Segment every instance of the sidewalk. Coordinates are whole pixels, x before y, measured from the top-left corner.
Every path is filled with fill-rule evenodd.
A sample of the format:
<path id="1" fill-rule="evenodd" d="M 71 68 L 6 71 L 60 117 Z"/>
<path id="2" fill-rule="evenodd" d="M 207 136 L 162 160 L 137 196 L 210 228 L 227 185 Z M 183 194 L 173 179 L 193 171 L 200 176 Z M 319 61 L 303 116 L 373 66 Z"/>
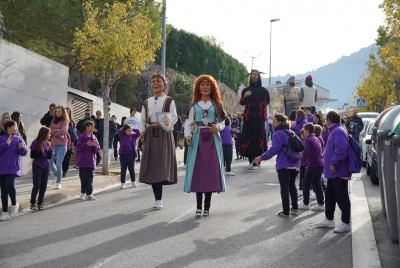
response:
<path id="1" fill-rule="evenodd" d="M 62 179 L 62 188 L 58 190 L 55 188 L 55 184 L 51 184 L 51 180 L 50 177 L 44 199 L 44 204 L 56 203 L 63 199 L 73 196 L 78 196 L 80 193 L 80 186 L 79 171 L 71 166 L 67 173 L 67 177 Z M 32 186 L 32 174 L 28 174 L 17 178 L 16 182 L 17 200 L 20 206 L 19 211 L 29 210 L 30 206 L 30 201 Z M 102 189 L 108 186 L 120 184 L 120 175 L 114 176 L 95 175 L 93 185 L 94 191 Z M 177 165 L 179 166 L 183 165 L 184 151 L 178 148 L 176 151 Z M 109 171 L 120 172 L 120 165 L 119 161 L 111 160 L 111 165 Z M 138 179 L 138 172 L 140 167 L 140 163 L 135 163 L 136 179 Z M 95 170 L 95 172 L 101 172 L 103 165 L 99 165 Z M 129 173 L 127 170 L 127 181 L 129 181 Z M 9 212 L 11 205 L 9 199 Z M 51 178 L 54 178 L 53 174 L 51 172 Z"/>

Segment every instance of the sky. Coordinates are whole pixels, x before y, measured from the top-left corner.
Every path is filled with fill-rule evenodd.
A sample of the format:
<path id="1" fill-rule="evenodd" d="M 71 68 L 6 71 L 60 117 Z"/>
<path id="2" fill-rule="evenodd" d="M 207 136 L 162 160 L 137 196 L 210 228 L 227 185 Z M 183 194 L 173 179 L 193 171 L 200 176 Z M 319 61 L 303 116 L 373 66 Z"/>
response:
<path id="1" fill-rule="evenodd" d="M 202 36 L 214 36 L 218 41 L 223 42 L 223 50 L 241 62 L 250 70 L 252 58 L 261 53 L 258 57 L 254 59 L 253 68 L 266 73 L 263 77 L 268 77 L 270 60 L 270 35 L 271 19 L 279 18 L 281 20 L 272 23 L 272 76 L 304 73 L 333 62 L 375 42 L 378 26 L 384 24 L 384 15 L 379 5 L 384 0 L 223 0 L 166 0 L 167 12 L 167 23 L 177 28 Z"/>

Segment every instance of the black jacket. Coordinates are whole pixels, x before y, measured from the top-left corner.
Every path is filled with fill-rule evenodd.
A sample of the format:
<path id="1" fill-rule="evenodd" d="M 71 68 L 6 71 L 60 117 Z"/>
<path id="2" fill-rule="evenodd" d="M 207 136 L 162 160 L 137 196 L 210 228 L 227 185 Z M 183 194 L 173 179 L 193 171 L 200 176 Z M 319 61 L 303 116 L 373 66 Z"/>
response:
<path id="1" fill-rule="evenodd" d="M 50 115 L 50 112 L 47 112 L 47 114 L 46 112 L 40 121 L 41 125 L 48 127 L 50 127 L 51 123 L 53 119 L 53 116 Z"/>

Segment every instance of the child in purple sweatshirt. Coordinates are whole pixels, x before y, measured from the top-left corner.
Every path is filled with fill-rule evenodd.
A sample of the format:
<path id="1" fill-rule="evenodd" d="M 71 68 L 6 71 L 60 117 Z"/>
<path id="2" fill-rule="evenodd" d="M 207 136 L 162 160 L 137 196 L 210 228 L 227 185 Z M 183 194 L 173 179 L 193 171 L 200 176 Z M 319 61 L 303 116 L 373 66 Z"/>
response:
<path id="1" fill-rule="evenodd" d="M 320 141 L 315 137 L 314 133 L 315 129 L 313 123 L 309 123 L 304 126 L 304 146 L 303 157 L 305 158 L 307 165 L 307 169 L 304 176 L 302 188 L 303 190 L 303 204 L 300 204 L 298 210 L 310 210 L 310 204 L 309 206 L 310 199 L 309 194 L 310 186 L 313 185 L 314 190 L 316 194 L 318 205 L 312 208 L 312 210 L 319 211 L 325 211 L 324 202 L 324 198 L 322 190 L 321 182 L 321 178 L 323 170 L 324 162 L 323 163 L 322 149 Z"/>
<path id="2" fill-rule="evenodd" d="M 233 135 L 233 131 L 231 127 L 231 122 L 229 118 L 225 118 L 225 127 L 220 133 L 221 138 L 222 142 L 224 161 L 224 166 L 226 167 L 226 171 L 225 176 L 233 176 L 236 174 L 232 172 L 231 171 L 231 166 L 233 155 L 233 139 L 232 141 Z"/>
<path id="3" fill-rule="evenodd" d="M 22 138 L 17 135 L 18 128 L 16 121 L 7 121 L 4 125 L 5 134 L 0 136 L 0 178 L 1 198 L 3 214 L 0 217 L 0 221 L 5 221 L 11 219 L 9 218 L 18 216 L 19 205 L 16 200 L 16 191 L 15 184 L 17 177 L 21 177 L 21 156 L 25 156 L 27 152 L 26 146 Z M 8 213 L 8 197 L 10 197 L 12 206 L 10 216 Z"/>
<path id="4" fill-rule="evenodd" d="M 134 163 L 135 165 L 135 159 L 137 155 L 136 149 L 136 143 L 137 139 L 140 135 L 140 131 L 137 129 L 133 130 L 129 124 L 125 124 L 123 127 L 118 130 L 118 135 L 120 138 L 120 146 L 119 150 L 121 169 L 121 177 L 120 175 L 121 184 L 120 189 L 126 188 L 125 182 L 127 169 L 129 170 L 132 186 L 133 188 L 137 187 L 135 176 Z"/>
<path id="5" fill-rule="evenodd" d="M 100 149 L 99 143 L 95 135 L 93 135 L 94 125 L 93 121 L 88 121 L 84 122 L 83 126 L 85 130 L 79 137 L 77 143 L 76 166 L 80 167 L 79 168 L 79 175 L 81 183 L 81 191 L 80 200 L 96 200 L 92 193 L 93 193 L 93 186 L 94 170 L 96 166 L 96 154 Z"/>
<path id="6" fill-rule="evenodd" d="M 50 129 L 46 127 L 42 127 L 39 131 L 36 139 L 32 143 L 30 147 L 31 151 L 30 154 L 30 158 L 33 159 L 32 166 L 32 178 L 33 186 L 31 194 L 30 207 L 31 210 L 44 210 L 44 204 L 43 206 L 45 192 L 46 192 L 49 174 L 49 165 L 48 160 L 51 159 L 55 152 L 52 147 L 50 141 Z M 36 203 L 36 198 L 39 193 L 37 206 Z"/>

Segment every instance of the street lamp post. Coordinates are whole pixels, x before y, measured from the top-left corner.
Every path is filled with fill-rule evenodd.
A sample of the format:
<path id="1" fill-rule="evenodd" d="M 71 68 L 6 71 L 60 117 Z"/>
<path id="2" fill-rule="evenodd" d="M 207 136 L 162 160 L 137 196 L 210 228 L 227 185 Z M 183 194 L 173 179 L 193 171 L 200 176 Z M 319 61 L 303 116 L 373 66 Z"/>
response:
<path id="1" fill-rule="evenodd" d="M 281 20 L 277 18 L 275 19 L 270 20 L 270 58 L 269 75 L 269 85 L 271 85 L 271 70 L 272 54 L 272 23 L 275 22 L 279 21 Z"/>
<path id="2" fill-rule="evenodd" d="M 253 62 L 254 58 L 256 58 L 262 53 L 264 52 L 262 51 L 256 56 L 251 56 L 245 51 L 244 51 L 251 59 L 252 57 L 252 62 L 250 72 L 253 68 Z"/>
<path id="3" fill-rule="evenodd" d="M 166 0 L 163 0 L 163 10 L 162 29 L 162 39 L 163 41 L 161 49 L 161 74 L 164 75 L 165 75 L 165 68 L 166 50 Z"/>

